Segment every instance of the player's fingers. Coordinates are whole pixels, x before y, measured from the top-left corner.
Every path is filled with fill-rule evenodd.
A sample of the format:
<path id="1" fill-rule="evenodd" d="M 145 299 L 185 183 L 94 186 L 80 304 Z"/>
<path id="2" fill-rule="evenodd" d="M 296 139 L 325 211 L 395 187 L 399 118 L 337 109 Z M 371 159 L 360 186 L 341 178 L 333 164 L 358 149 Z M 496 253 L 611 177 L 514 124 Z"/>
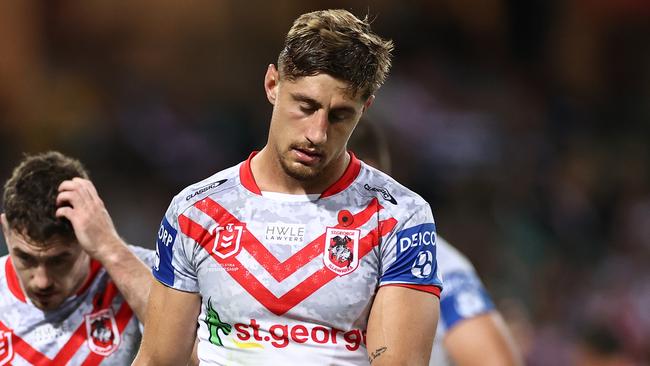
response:
<path id="1" fill-rule="evenodd" d="M 65 206 L 63 207 L 59 207 L 55 212 L 55 216 L 58 217 L 64 217 L 72 221 L 74 217 L 75 213 L 74 209 L 70 207 Z"/>
<path id="2" fill-rule="evenodd" d="M 92 201 L 98 201 L 98 195 L 96 190 L 94 186 L 91 181 L 83 178 L 75 177 L 72 181 L 78 184 L 79 188 L 83 193 L 84 198 L 88 199 Z"/>
<path id="3" fill-rule="evenodd" d="M 65 180 L 59 185 L 58 190 L 59 192 L 66 191 L 73 191 L 78 189 L 79 187 L 79 183 L 73 180 Z"/>
<path id="4" fill-rule="evenodd" d="M 64 206 L 68 205 L 74 207 L 79 207 L 82 203 L 82 199 L 79 194 L 79 192 L 75 190 L 76 191 L 63 191 L 58 194 L 56 198 L 56 206 Z"/>

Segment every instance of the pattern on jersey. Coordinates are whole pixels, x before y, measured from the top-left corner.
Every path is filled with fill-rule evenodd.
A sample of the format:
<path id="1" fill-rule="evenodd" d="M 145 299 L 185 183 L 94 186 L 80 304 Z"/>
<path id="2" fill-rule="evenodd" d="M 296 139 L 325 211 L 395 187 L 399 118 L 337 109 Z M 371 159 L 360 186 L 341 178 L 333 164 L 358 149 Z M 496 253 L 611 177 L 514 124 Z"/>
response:
<path id="1" fill-rule="evenodd" d="M 28 343 L 10 330 L 4 323 L 0 321 L 0 333 L 10 333 L 13 352 L 35 366 L 66 365 L 86 342 L 88 337 L 86 329 L 86 321 L 82 322 L 66 343 L 59 351 L 56 356 L 52 359 L 35 349 Z M 118 293 L 116 286 L 112 282 L 109 283 L 105 292 L 98 294 L 94 302 L 92 313 L 98 312 L 101 308 L 101 304 L 109 305 Z M 134 312 L 124 300 L 115 317 L 118 332 L 122 333 L 128 324 Z M 94 366 L 99 365 L 105 356 L 92 352 L 91 351 L 84 361 L 80 366 Z M 0 366 L 6 365 L 0 362 Z"/>
<path id="2" fill-rule="evenodd" d="M 271 312 L 277 315 L 282 315 L 297 305 L 316 291 L 340 275 L 324 266 L 313 273 L 300 283 L 280 297 L 276 296 L 263 284 L 237 259 L 237 255 L 230 255 L 225 258 L 214 253 L 213 249 L 216 238 L 216 232 L 211 233 L 202 226 L 185 215 L 179 215 L 178 220 L 181 231 L 196 242 L 211 255 L 213 259 L 225 268 L 240 268 L 241 270 L 226 272 L 253 297 Z M 281 263 L 249 230 L 242 230 L 239 237 L 240 249 L 245 249 L 276 281 L 281 282 L 306 265 L 315 258 L 324 254 L 325 248 L 323 243 L 327 237 L 325 232 Z M 215 201 L 208 197 L 195 203 L 194 206 L 210 217 L 222 228 L 228 225 L 239 226 L 245 225 L 241 222 Z M 398 221 L 393 218 L 380 221 L 375 229 L 370 230 L 368 234 L 359 240 L 358 259 L 362 258 L 379 244 L 379 239 L 392 231 Z M 339 224 L 333 228 L 350 230 L 359 228 L 383 208 L 375 197 L 366 208 L 353 216 L 353 224 L 344 228 Z"/>

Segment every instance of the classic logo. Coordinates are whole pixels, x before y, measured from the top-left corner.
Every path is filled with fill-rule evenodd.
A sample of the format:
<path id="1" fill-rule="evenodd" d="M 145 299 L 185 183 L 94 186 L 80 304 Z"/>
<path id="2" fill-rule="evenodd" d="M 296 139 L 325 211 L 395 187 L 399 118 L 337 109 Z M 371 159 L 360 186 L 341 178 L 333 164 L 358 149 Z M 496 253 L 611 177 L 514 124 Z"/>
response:
<path id="1" fill-rule="evenodd" d="M 12 331 L 0 331 L 0 365 L 9 365 L 13 358 L 14 354 L 12 342 Z"/>
<path id="2" fill-rule="evenodd" d="M 87 343 L 91 351 L 102 356 L 107 356 L 113 353 L 118 348 L 121 339 L 115 318 L 112 309 L 103 309 L 91 314 L 85 315 L 85 319 L 87 335 Z"/>
<path id="3" fill-rule="evenodd" d="M 397 205 L 397 201 L 396 200 L 391 194 L 388 190 L 382 187 L 373 187 L 368 184 L 365 184 L 364 187 L 367 190 L 380 193 L 383 198 L 391 203 L 395 205 Z"/>
<path id="4" fill-rule="evenodd" d="M 328 227 L 326 233 L 325 246 L 323 254 L 323 260 L 326 267 L 340 276 L 348 274 L 354 271 L 357 267 L 359 263 L 359 244 L 360 230 L 350 230 Z"/>
<path id="5" fill-rule="evenodd" d="M 225 259 L 238 253 L 240 248 L 241 237 L 244 229 L 244 225 L 235 225 L 230 223 L 225 226 L 218 226 L 215 230 L 215 236 L 214 245 L 212 251 L 213 253 L 223 259 Z"/>
<path id="6" fill-rule="evenodd" d="M 186 201 L 188 201 L 194 197 L 210 190 L 219 186 L 227 181 L 227 179 L 224 179 L 217 181 L 205 186 L 201 187 L 194 191 L 190 194 L 186 196 Z"/>

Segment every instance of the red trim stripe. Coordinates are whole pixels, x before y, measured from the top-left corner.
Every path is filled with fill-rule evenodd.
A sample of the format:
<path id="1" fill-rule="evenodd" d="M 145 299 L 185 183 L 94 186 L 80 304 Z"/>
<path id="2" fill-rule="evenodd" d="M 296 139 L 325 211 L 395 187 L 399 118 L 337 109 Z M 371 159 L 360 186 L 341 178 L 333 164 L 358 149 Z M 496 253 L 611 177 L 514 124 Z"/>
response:
<path id="1" fill-rule="evenodd" d="M 98 274 L 102 267 L 101 263 L 95 259 L 91 259 L 89 267 L 90 265 L 89 273 L 86 279 L 83 284 L 75 294 L 80 295 L 87 291 L 90 286 Z"/>
<path id="2" fill-rule="evenodd" d="M 341 192 L 350 186 L 358 176 L 361 169 L 361 163 L 352 152 L 348 152 L 350 157 L 350 161 L 345 171 L 341 177 L 333 184 L 329 187 L 321 194 L 320 198 L 325 198 L 336 194 Z"/>
<path id="3" fill-rule="evenodd" d="M 440 287 L 433 285 L 420 285 L 408 284 L 393 283 L 389 284 L 386 284 L 379 287 L 392 286 L 394 286 L 407 288 L 425 292 L 430 293 L 434 295 L 439 298 L 440 298 L 441 291 Z"/>
<path id="4" fill-rule="evenodd" d="M 250 163 L 252 159 L 259 151 L 253 151 L 249 156 L 247 160 L 243 162 L 240 166 L 240 180 L 243 186 L 250 191 L 258 195 L 262 195 L 261 191 L 258 186 L 252 173 L 251 167 Z"/>
<path id="5" fill-rule="evenodd" d="M 26 303 L 26 298 L 24 293 L 21 287 L 10 256 L 8 256 L 5 265 L 5 273 L 9 290 L 20 302 Z"/>
<path id="6" fill-rule="evenodd" d="M 361 163 L 352 152 L 348 152 L 350 157 L 350 161 L 343 174 L 339 179 L 321 193 L 320 198 L 325 198 L 341 192 L 351 185 L 358 175 L 361 169 Z M 254 178 L 251 168 L 251 159 L 259 152 L 255 151 L 249 155 L 248 159 L 241 164 L 239 169 L 240 179 L 243 186 L 250 191 L 258 195 L 262 195 L 261 191 Z"/>

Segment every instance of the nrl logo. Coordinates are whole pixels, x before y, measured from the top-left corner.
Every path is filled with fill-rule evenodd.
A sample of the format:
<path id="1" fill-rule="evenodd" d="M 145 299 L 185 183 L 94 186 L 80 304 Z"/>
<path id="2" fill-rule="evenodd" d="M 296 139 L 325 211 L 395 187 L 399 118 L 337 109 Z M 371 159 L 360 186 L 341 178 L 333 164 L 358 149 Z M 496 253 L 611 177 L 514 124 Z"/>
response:
<path id="1" fill-rule="evenodd" d="M 214 232 L 215 238 L 212 252 L 221 258 L 225 259 L 238 253 L 240 249 L 241 238 L 244 229 L 244 225 L 235 225 L 230 223 L 225 226 L 218 226 Z"/>
<path id="2" fill-rule="evenodd" d="M 114 315 L 112 309 L 103 309 L 91 314 L 84 315 L 87 334 L 87 344 L 91 351 L 102 356 L 107 356 L 113 353 L 118 348 L 121 339 Z"/>
<path id="3" fill-rule="evenodd" d="M 11 331 L 0 331 L 0 365 L 9 365 L 13 358 L 14 354 L 13 346 L 12 341 L 12 336 L 13 332 Z"/>
<path id="4" fill-rule="evenodd" d="M 389 202 L 390 202 L 395 205 L 397 205 L 397 201 L 396 200 L 391 194 L 388 190 L 382 187 L 373 187 L 368 184 L 365 184 L 364 187 L 367 190 L 380 193 L 383 198 Z"/>
<path id="5" fill-rule="evenodd" d="M 359 263 L 359 242 L 360 230 L 350 230 L 334 228 L 327 228 L 324 252 L 323 253 L 323 260 L 326 267 L 340 276 L 348 274 L 354 271 L 357 267 Z"/>

